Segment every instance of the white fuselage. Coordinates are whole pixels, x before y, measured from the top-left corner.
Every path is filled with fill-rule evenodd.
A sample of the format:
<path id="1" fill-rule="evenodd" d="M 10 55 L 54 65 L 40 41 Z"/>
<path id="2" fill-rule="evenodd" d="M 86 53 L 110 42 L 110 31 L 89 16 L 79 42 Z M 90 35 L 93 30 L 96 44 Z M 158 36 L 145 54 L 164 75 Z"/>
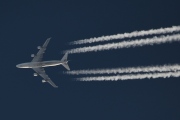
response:
<path id="1" fill-rule="evenodd" d="M 52 60 L 50 61 L 46 61 L 36 62 L 32 62 L 22 63 L 15 66 L 18 68 L 33 68 L 44 67 L 55 66 L 60 65 L 67 62 L 68 61 L 63 62 L 65 61 L 56 60 Z"/>

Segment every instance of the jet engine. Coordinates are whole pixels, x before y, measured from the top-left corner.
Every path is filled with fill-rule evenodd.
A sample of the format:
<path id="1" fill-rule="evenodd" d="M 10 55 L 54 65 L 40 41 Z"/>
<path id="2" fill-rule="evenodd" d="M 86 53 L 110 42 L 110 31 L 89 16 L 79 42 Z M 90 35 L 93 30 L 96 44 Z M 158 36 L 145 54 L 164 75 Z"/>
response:
<path id="1" fill-rule="evenodd" d="M 32 54 L 31 53 L 31 57 L 34 57 L 36 55 Z"/>
<path id="2" fill-rule="evenodd" d="M 37 49 L 41 49 L 41 46 L 38 46 Z"/>
<path id="3" fill-rule="evenodd" d="M 38 74 L 36 73 L 34 73 L 34 76 L 38 76 Z"/>
<path id="4" fill-rule="evenodd" d="M 42 79 L 42 83 L 45 83 L 47 81 L 43 80 Z"/>

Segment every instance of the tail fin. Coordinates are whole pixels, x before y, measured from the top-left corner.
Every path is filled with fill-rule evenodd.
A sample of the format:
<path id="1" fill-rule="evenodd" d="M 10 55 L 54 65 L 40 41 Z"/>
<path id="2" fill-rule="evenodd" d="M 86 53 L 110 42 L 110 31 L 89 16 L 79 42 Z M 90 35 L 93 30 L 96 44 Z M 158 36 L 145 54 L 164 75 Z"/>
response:
<path id="1" fill-rule="evenodd" d="M 68 53 L 66 53 L 61 60 L 61 61 L 65 63 L 61 64 L 68 70 L 70 70 L 70 69 L 67 63 L 68 63 L 67 56 L 68 58 Z"/>

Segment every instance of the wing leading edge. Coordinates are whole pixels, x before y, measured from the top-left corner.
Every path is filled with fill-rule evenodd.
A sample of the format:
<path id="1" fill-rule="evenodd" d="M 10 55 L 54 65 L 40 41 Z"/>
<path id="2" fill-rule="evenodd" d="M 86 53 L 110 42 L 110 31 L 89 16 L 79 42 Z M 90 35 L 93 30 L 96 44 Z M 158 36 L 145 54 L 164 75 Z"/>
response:
<path id="1" fill-rule="evenodd" d="M 40 46 L 40 49 L 33 59 L 32 62 L 38 62 L 42 61 L 43 55 L 49 42 L 51 38 L 48 38 L 45 42 L 41 48 Z"/>
<path id="2" fill-rule="evenodd" d="M 59 87 L 54 84 L 54 83 L 48 76 L 45 72 L 44 68 L 40 67 L 38 68 L 33 68 L 33 70 L 41 76 L 45 81 L 46 82 L 47 82 L 53 86 L 54 88 L 58 88 Z M 32 62 L 41 62 L 43 57 L 43 55 L 51 38 L 48 38 L 45 42 L 42 47 L 41 46 L 38 52 L 33 59 Z"/>
<path id="3" fill-rule="evenodd" d="M 41 68 L 33 68 L 33 70 L 41 76 L 45 81 L 46 82 L 47 82 L 53 86 L 54 88 L 58 88 L 59 87 L 55 85 L 55 84 L 48 76 L 45 72 L 44 68 L 40 67 Z"/>

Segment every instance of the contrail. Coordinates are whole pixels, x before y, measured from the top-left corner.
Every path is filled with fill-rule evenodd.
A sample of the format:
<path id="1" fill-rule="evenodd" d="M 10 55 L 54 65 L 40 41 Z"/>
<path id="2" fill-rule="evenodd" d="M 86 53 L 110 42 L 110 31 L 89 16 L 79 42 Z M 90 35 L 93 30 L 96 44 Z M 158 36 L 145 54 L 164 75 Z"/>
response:
<path id="1" fill-rule="evenodd" d="M 91 43 L 104 41 L 108 41 L 118 39 L 130 38 L 135 37 L 149 35 L 165 34 L 169 33 L 178 32 L 180 31 L 180 26 L 174 26 L 170 27 L 157 29 L 144 30 L 140 31 L 136 31 L 129 33 L 118 34 L 114 35 L 104 36 L 98 37 L 87 39 L 75 41 L 74 41 L 69 44 L 82 44 Z"/>
<path id="2" fill-rule="evenodd" d="M 167 72 L 163 73 L 154 73 L 138 74 L 134 74 L 124 75 L 108 76 L 92 77 L 88 77 L 76 78 L 76 80 L 83 81 L 111 81 L 124 80 L 128 80 L 139 79 L 143 79 L 148 78 L 148 79 L 163 78 L 178 77 L 180 77 L 180 72 Z"/>
<path id="3" fill-rule="evenodd" d="M 158 66 L 154 66 L 138 67 L 134 67 L 122 68 L 106 69 L 100 69 L 84 70 L 77 70 L 63 72 L 66 74 L 73 75 L 87 74 L 85 75 L 90 74 L 113 74 L 128 73 L 135 73 L 144 72 L 142 73 L 149 72 L 173 72 L 180 71 L 180 65 L 176 64 L 174 65 L 168 65 Z"/>
<path id="4" fill-rule="evenodd" d="M 176 41 L 180 41 L 180 34 L 176 34 L 174 35 L 169 35 L 157 37 L 142 39 L 138 39 L 130 41 L 124 41 L 116 43 L 111 43 L 102 45 L 98 45 L 94 46 L 84 47 L 72 49 L 65 51 L 63 52 L 74 53 L 82 53 L 94 51 L 94 52 L 99 51 L 107 50 L 116 49 L 126 48 L 135 47 L 139 47 L 147 45 L 152 45 L 157 44 L 168 43 Z"/>

